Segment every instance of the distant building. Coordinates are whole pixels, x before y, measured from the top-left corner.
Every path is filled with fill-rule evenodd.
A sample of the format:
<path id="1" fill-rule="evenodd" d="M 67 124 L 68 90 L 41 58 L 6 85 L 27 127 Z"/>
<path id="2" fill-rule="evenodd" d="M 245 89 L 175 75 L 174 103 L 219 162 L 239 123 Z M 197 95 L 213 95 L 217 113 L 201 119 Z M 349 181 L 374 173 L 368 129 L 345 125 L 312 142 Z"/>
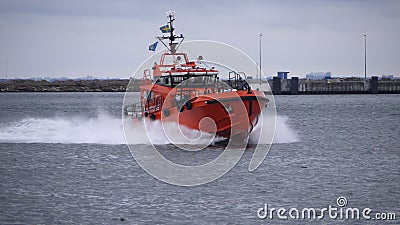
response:
<path id="1" fill-rule="evenodd" d="M 271 76 L 266 77 L 266 80 L 273 80 L 273 75 Z"/>
<path id="2" fill-rule="evenodd" d="M 291 72 L 283 71 L 278 71 L 277 74 L 278 78 L 286 80 L 288 76 L 288 74 Z"/>
<path id="3" fill-rule="evenodd" d="M 383 75 L 382 74 L 381 79 L 388 80 L 393 80 L 394 79 L 394 75 Z"/>
<path id="4" fill-rule="evenodd" d="M 308 74 L 306 74 L 306 78 L 309 79 L 332 79 L 332 73 L 330 72 L 312 72 Z"/>

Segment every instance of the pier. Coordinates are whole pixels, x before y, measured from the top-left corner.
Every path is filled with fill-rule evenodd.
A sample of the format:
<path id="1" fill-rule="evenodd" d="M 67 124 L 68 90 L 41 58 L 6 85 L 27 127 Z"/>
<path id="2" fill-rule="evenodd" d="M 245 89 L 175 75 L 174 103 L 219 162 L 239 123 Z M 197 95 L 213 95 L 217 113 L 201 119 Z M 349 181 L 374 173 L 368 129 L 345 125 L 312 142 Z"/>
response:
<path id="1" fill-rule="evenodd" d="M 386 79 L 379 80 L 377 76 L 373 76 L 371 79 L 351 78 L 344 78 L 322 79 L 318 80 L 308 79 L 300 79 L 297 77 L 293 77 L 290 79 L 284 79 L 277 77 L 273 77 L 273 79 L 268 81 L 268 82 L 274 95 L 294 95 L 317 94 L 400 94 L 400 80 L 390 80 Z M 264 80 L 263 85 L 268 84 Z"/>

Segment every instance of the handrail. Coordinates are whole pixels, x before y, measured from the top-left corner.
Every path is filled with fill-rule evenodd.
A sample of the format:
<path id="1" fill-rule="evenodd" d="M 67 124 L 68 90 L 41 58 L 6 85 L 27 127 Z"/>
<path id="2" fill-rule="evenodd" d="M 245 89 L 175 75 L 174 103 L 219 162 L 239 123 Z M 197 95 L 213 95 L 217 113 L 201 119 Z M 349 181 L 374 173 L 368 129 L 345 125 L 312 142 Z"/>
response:
<path id="1" fill-rule="evenodd" d="M 138 102 L 130 105 L 126 105 L 124 108 L 124 114 L 130 116 L 137 118 L 135 117 L 141 117 L 142 115 L 142 102 Z"/>

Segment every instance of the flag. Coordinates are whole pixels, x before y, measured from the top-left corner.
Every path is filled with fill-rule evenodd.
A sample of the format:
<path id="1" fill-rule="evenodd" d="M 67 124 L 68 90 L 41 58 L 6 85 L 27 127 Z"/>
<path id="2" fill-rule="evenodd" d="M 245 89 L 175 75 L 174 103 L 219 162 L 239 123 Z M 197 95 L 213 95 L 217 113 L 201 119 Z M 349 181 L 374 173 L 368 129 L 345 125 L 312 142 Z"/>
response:
<path id="1" fill-rule="evenodd" d="M 168 24 L 164 26 L 159 27 L 161 28 L 159 29 L 163 32 L 161 33 L 166 33 L 170 32 L 170 28 Z"/>
<path id="2" fill-rule="evenodd" d="M 157 46 L 158 42 L 156 42 L 152 44 L 149 46 L 149 51 L 155 51 Z"/>

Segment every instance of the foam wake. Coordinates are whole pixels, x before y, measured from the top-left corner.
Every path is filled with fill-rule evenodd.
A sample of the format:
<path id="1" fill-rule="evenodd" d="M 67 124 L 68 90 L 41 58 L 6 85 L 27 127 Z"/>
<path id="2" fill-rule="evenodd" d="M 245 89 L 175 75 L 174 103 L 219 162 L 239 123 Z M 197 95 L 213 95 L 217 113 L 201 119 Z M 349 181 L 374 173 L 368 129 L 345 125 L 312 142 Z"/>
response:
<path id="1" fill-rule="evenodd" d="M 27 118 L 6 124 L 2 124 L 0 130 L 0 142 L 21 143 L 86 143 L 109 144 L 115 145 L 118 144 L 125 144 L 125 140 L 123 134 L 122 123 L 120 118 L 115 118 L 106 113 L 99 113 L 96 117 L 92 118 L 75 117 L 53 118 Z"/>
<path id="2" fill-rule="evenodd" d="M 92 118 L 74 117 L 36 118 L 28 118 L 4 124 L 0 124 L 0 142 L 7 143 L 63 143 L 67 144 L 74 143 L 82 143 L 105 144 L 114 145 L 125 144 L 124 130 L 121 118 L 114 117 L 108 114 L 103 112 Z M 154 144 L 167 144 L 171 142 L 169 138 L 164 134 L 163 128 L 160 123 L 153 123 L 147 126 L 147 133 L 142 126 L 132 123 L 129 127 L 125 126 L 125 129 L 130 129 L 129 134 L 135 134 L 135 136 L 130 138 L 130 144 L 133 137 L 134 143 L 141 144 L 150 144 L 148 136 L 151 136 L 151 142 Z M 277 116 L 274 143 L 290 143 L 298 141 L 296 133 L 288 126 L 288 117 Z M 195 140 L 196 144 L 204 144 L 209 142 L 210 137 L 206 135 L 201 135 L 198 130 L 183 129 L 184 135 L 191 140 Z M 168 134 L 178 133 L 179 128 L 175 125 L 167 124 L 164 128 Z M 261 129 L 274 129 L 265 124 Z M 269 143 L 263 143 L 262 137 L 258 143 L 267 144 Z M 185 144 L 185 139 L 181 141 Z"/>
<path id="3" fill-rule="evenodd" d="M 263 123 L 260 119 L 260 121 L 254 128 L 249 138 L 249 143 L 254 144 L 270 144 L 270 137 L 260 137 L 261 130 L 263 130 L 264 135 L 272 134 L 274 133 L 273 139 L 273 143 L 291 143 L 298 142 L 299 138 L 297 134 L 289 125 L 289 118 L 286 116 L 276 115 L 275 120 L 275 132 L 273 132 L 274 126 L 268 123 L 265 118 Z M 263 115 L 264 117 L 267 115 Z"/>

